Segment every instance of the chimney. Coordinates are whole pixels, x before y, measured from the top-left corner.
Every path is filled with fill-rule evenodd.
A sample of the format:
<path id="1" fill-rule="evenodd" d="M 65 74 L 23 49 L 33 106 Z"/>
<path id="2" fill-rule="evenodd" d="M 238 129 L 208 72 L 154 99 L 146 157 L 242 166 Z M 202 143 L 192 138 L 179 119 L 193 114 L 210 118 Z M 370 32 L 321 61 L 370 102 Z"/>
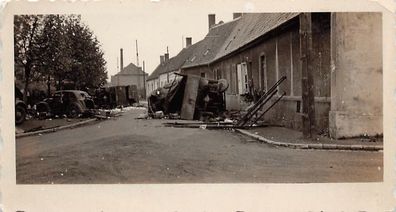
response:
<path id="1" fill-rule="evenodd" d="M 186 37 L 186 47 L 188 47 L 192 45 L 192 37 Z"/>
<path id="2" fill-rule="evenodd" d="M 121 47 L 120 52 L 120 71 L 122 71 L 124 67 L 123 64 L 123 50 Z"/>
<path id="3" fill-rule="evenodd" d="M 169 59 L 169 53 L 166 53 L 164 54 L 165 60 L 166 63 Z"/>
<path id="4" fill-rule="evenodd" d="M 215 20 L 216 22 L 215 18 L 215 14 L 209 14 L 208 17 L 209 29 L 213 27 L 215 24 Z"/>
<path id="5" fill-rule="evenodd" d="M 162 54 L 160 57 L 160 64 L 163 64 L 165 60 L 165 58 Z"/>
<path id="6" fill-rule="evenodd" d="M 240 12 L 237 12 L 233 13 L 233 19 L 234 19 L 238 18 L 242 16 L 242 13 Z"/>

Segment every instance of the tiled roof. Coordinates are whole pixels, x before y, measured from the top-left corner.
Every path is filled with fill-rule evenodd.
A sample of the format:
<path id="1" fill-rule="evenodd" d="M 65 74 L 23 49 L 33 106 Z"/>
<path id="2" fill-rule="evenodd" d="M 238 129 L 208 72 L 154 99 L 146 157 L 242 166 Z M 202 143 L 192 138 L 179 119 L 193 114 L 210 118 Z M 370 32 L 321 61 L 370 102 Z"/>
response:
<path id="1" fill-rule="evenodd" d="M 151 80 L 156 79 L 160 75 L 166 73 L 168 73 L 174 71 L 178 71 L 183 65 L 187 60 L 189 60 L 195 50 L 196 46 L 197 48 L 202 41 L 200 41 L 188 47 L 184 48 L 175 56 L 169 59 L 168 61 L 158 65 L 154 71 L 150 75 L 147 79 L 147 80 Z"/>
<path id="2" fill-rule="evenodd" d="M 209 32 L 204 39 L 187 48 L 183 49 L 178 55 L 172 58 L 167 62 L 158 66 L 148 78 L 149 81 L 156 78 L 161 74 L 177 70 L 181 67 L 186 68 L 210 64 L 211 63 L 241 48 L 290 20 L 299 15 L 299 13 L 244 13 L 241 17 L 225 23 L 220 24 L 211 28 Z"/>
<path id="3" fill-rule="evenodd" d="M 143 72 L 141 68 L 142 67 L 137 67 L 135 64 L 131 63 L 130 64 L 123 68 L 122 71 L 121 71 L 116 74 L 117 76 L 120 75 L 124 75 L 139 74 L 143 74 Z"/>
<path id="4" fill-rule="evenodd" d="M 281 25 L 286 22 L 297 16 L 300 13 L 245 13 L 240 19 L 237 24 L 227 38 L 220 49 L 213 61 L 217 60 L 235 51 L 251 42 Z"/>
<path id="5" fill-rule="evenodd" d="M 207 64 L 213 60 L 216 56 L 225 41 L 234 28 L 237 24 L 240 19 L 239 18 L 232 21 L 214 26 L 205 37 L 194 50 L 193 54 L 188 61 L 184 64 L 183 68 L 198 66 Z"/>

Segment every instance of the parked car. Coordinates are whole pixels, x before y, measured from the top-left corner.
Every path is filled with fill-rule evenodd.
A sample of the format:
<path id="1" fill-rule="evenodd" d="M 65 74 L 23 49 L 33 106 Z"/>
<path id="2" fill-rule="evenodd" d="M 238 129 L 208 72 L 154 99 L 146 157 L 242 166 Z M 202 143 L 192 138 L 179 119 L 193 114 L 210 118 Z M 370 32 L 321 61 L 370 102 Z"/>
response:
<path id="1" fill-rule="evenodd" d="M 55 92 L 51 98 L 43 99 L 45 100 L 36 104 L 36 109 L 39 114 L 45 114 L 50 116 L 55 115 L 65 115 L 70 118 L 75 118 L 82 114 L 86 114 L 92 111 L 96 107 L 92 98 L 87 92 L 78 90 L 61 90 Z"/>
<path id="2" fill-rule="evenodd" d="M 23 100 L 23 95 L 21 91 L 16 87 L 15 88 L 15 122 L 17 125 L 21 124 L 25 121 L 27 113 L 27 106 L 25 102 Z"/>

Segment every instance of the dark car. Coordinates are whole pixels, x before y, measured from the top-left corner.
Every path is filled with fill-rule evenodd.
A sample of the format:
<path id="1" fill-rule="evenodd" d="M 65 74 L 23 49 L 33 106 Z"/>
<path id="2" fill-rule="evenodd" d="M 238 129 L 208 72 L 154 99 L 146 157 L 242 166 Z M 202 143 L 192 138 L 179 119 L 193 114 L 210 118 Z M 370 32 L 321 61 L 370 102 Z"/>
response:
<path id="1" fill-rule="evenodd" d="M 90 112 L 94 109 L 95 105 L 93 100 L 91 96 L 87 92 L 78 90 L 59 90 L 61 91 L 56 91 L 52 97 L 48 98 L 43 101 L 36 104 L 36 109 L 39 114 L 43 114 L 44 113 L 48 115 L 66 115 L 71 118 L 74 118 L 82 114 L 85 114 Z"/>
<path id="2" fill-rule="evenodd" d="M 23 95 L 21 91 L 16 87 L 15 88 L 15 122 L 17 125 L 22 124 L 25 120 L 27 113 L 27 106 L 23 100 Z"/>

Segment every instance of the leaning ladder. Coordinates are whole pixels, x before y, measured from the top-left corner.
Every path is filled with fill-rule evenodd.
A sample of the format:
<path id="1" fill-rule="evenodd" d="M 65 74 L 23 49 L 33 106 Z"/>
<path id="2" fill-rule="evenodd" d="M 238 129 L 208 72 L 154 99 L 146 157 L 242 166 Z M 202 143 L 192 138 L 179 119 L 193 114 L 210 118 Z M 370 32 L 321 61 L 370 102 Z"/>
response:
<path id="1" fill-rule="evenodd" d="M 278 103 L 283 96 L 285 96 L 285 92 L 274 101 L 267 109 L 260 113 L 260 111 L 269 100 L 271 100 L 274 95 L 278 92 L 278 87 L 286 78 L 286 76 L 283 76 L 265 93 L 261 96 L 259 100 L 250 108 L 249 108 L 247 112 L 236 124 L 236 126 L 240 127 L 251 126 L 257 123 L 257 121 L 263 117 L 265 113 L 269 111 L 276 103 Z M 256 118 L 252 118 L 255 116 L 256 114 Z"/>

